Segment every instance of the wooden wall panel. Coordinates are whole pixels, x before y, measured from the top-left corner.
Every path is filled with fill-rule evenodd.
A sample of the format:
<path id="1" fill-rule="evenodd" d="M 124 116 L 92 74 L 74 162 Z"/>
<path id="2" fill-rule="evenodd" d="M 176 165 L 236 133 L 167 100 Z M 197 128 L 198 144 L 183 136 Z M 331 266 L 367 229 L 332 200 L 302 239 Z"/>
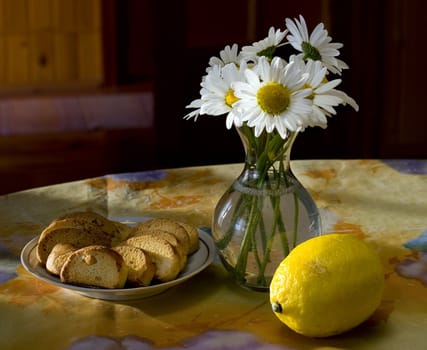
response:
<path id="1" fill-rule="evenodd" d="M 175 11 L 175 7 L 182 5 L 182 1 L 177 2 L 169 1 L 166 7 L 164 2 L 147 0 L 123 0 L 121 1 L 109 1 L 105 7 L 105 19 L 110 21 L 104 27 L 104 31 L 107 35 L 103 42 L 104 46 L 103 51 L 111 53 L 105 56 L 107 65 L 109 61 L 111 69 L 107 68 L 106 75 L 114 84 L 123 85 L 153 81 L 158 71 L 164 69 L 160 63 L 162 59 L 158 56 L 169 52 L 173 60 L 177 59 L 176 55 L 173 50 L 175 46 L 175 42 L 169 39 L 170 34 L 172 37 L 177 29 L 168 21 L 168 17 L 175 12 L 178 17 L 180 13 Z M 156 22 L 165 27 L 161 34 L 166 34 L 162 38 L 158 35 Z M 177 17 L 176 21 L 184 23 L 186 19 Z M 157 15 L 156 11 L 157 7 L 162 8 Z M 114 25 L 116 30 L 111 30 Z"/>
<path id="2" fill-rule="evenodd" d="M 34 84 L 39 84 L 48 83 L 54 81 L 54 68 L 52 35 L 49 33 L 41 32 L 39 33 L 31 34 L 28 39 L 30 48 L 29 57 L 29 80 Z"/>
<path id="3" fill-rule="evenodd" d="M 23 35 L 27 34 L 28 28 L 28 0 L 3 0 L 3 4 L 4 18 L 1 19 L 4 20 L 4 28 L 6 33 L 10 35 Z"/>
<path id="4" fill-rule="evenodd" d="M 24 90 L 52 88 L 56 85 L 62 87 L 79 85 L 84 86 L 100 86 L 104 80 L 102 36 L 101 0 L 0 0 L 0 14 L 3 14 L 0 30 L 0 44 L 4 44 L 3 50 L 5 58 L 0 61 L 0 89 L 5 91 L 9 88 L 15 91 L 21 87 Z"/>
<path id="5" fill-rule="evenodd" d="M 7 79 L 6 70 L 6 65 L 7 59 L 6 54 L 0 54 L 0 85 L 6 83 Z M 6 53 L 6 41 L 5 37 L 0 34 L 0 52 L 5 53 Z"/>
<path id="6" fill-rule="evenodd" d="M 423 105 L 427 91 L 426 83 L 427 73 L 423 68 L 427 54 L 427 47 L 421 44 L 425 39 L 425 15 L 420 15 L 427 13 L 427 4 L 423 1 L 405 1 L 391 0 L 388 4 L 385 14 L 387 31 L 385 38 L 384 80 L 376 88 L 383 90 L 382 104 L 383 108 L 380 151 L 384 156 L 393 157 L 404 157 L 409 154 L 419 157 L 427 157 L 427 113 Z"/>
<path id="7" fill-rule="evenodd" d="M 408 157 L 423 158 L 427 157 L 427 140 L 424 135 L 427 128 L 427 117 L 422 108 L 422 102 L 427 93 L 427 86 L 423 83 L 427 78 L 427 72 L 420 68 L 427 53 L 426 47 L 420 43 L 425 35 L 425 13 L 427 6 L 423 0 L 406 1 L 402 0 L 355 0 L 348 3 L 338 0 L 332 1 L 334 37 L 339 41 L 344 43 L 343 56 L 351 69 L 344 73 L 346 91 L 358 101 L 360 108 L 359 113 L 340 108 L 339 120 L 333 124 L 334 130 L 328 128 L 327 133 L 337 136 L 331 142 L 339 142 L 343 157 L 386 158 L 403 158 Z M 337 154 L 333 149 L 325 156 Z"/>
<path id="8" fill-rule="evenodd" d="M 6 66 L 5 68 L 6 72 L 6 83 L 12 85 L 24 85 L 30 83 L 29 60 L 30 56 L 29 43 L 28 37 L 25 35 L 8 35 L 5 40 L 6 44 L 5 46 Z"/>
<path id="9" fill-rule="evenodd" d="M 102 82 L 103 76 L 102 53 L 102 49 L 100 33 L 87 32 L 83 32 L 78 34 L 78 55 L 77 66 L 79 67 L 78 78 L 79 81 L 98 82 L 98 83 Z"/>
<path id="10" fill-rule="evenodd" d="M 203 15 L 207 10 L 205 2 L 197 0 L 187 0 L 185 7 L 185 17 L 187 20 L 185 24 L 185 46 L 190 49 L 213 48 L 222 47 L 235 43 L 244 44 L 247 38 L 248 32 L 249 15 L 250 13 L 249 8 L 251 1 L 245 0 L 239 0 L 227 1 L 226 5 L 218 1 L 217 6 L 211 6 L 209 9 L 209 16 Z"/>
<path id="11" fill-rule="evenodd" d="M 328 25 L 330 20 L 329 6 L 330 0 L 293 1 L 283 1 L 279 4 L 277 0 L 265 0 L 261 1 L 258 1 L 258 38 L 255 40 L 259 40 L 261 34 L 266 35 L 270 26 L 274 26 L 277 28 L 285 28 L 285 18 L 298 18 L 299 15 L 303 15 L 307 23 L 309 30 L 312 30 L 317 23 L 321 21 Z"/>
<path id="12" fill-rule="evenodd" d="M 29 31 L 38 32 L 49 32 L 52 28 L 53 22 L 52 0 L 28 0 L 28 19 Z"/>
<path id="13" fill-rule="evenodd" d="M 55 58 L 54 63 L 54 71 L 55 81 L 61 82 L 62 81 L 77 81 L 79 76 L 78 70 L 78 66 L 76 63 L 78 60 L 78 41 L 77 34 L 72 32 L 64 32 L 62 33 L 55 33 L 53 36 L 53 49 Z"/>
<path id="14" fill-rule="evenodd" d="M 75 0 L 74 2 L 76 5 L 76 12 L 78 15 L 76 21 L 77 27 L 80 32 L 98 32 L 101 28 L 102 23 L 101 16 L 101 8 L 102 4 L 100 0 L 93 0 L 89 1 L 85 0 Z"/>
<path id="15" fill-rule="evenodd" d="M 77 18 L 78 16 L 76 4 L 78 2 L 75 0 L 52 0 L 53 23 L 55 32 L 76 32 L 77 28 Z"/>

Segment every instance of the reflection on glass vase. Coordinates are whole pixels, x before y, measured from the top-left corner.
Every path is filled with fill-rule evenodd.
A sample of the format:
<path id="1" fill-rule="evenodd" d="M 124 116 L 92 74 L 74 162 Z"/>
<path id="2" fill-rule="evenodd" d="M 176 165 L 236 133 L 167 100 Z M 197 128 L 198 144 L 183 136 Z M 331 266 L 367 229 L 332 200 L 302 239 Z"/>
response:
<path id="1" fill-rule="evenodd" d="M 261 135 L 255 137 L 253 129 L 244 125 L 237 129 L 243 143 L 246 155 L 243 171 L 219 200 L 214 211 L 212 225 L 212 233 L 221 261 L 239 285 L 255 291 L 268 291 L 273 274 L 279 264 L 297 244 L 321 233 L 321 225 L 318 210 L 311 196 L 294 175 L 290 167 L 290 159 L 291 149 L 297 133 L 289 133 L 287 138 L 283 139 L 277 132 L 268 133 L 264 131 Z"/>

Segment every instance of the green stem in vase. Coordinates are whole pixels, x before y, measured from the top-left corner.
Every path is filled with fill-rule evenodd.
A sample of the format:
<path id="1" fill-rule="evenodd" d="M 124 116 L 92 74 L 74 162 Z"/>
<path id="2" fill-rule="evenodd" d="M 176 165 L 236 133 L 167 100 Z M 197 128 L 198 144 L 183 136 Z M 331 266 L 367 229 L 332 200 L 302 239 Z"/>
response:
<path id="1" fill-rule="evenodd" d="M 297 133 L 291 133 L 285 141 L 278 133 L 270 133 L 264 132 L 255 138 L 253 129 L 244 124 L 239 130 L 246 140 L 245 145 L 247 156 L 245 168 L 251 174 L 244 179 L 243 186 L 249 186 L 252 181 L 258 195 L 243 194 L 237 205 L 238 208 L 234 214 L 232 224 L 226 234 L 217 244 L 221 247 L 225 247 L 230 240 L 237 223 L 237 219 L 244 217 L 246 224 L 235 267 L 235 276 L 238 281 L 245 284 L 248 263 L 250 254 L 253 254 L 253 262 L 257 268 L 256 277 L 258 285 L 266 287 L 268 283 L 265 272 L 270 261 L 275 238 L 278 233 L 284 257 L 288 255 L 291 248 L 281 207 L 281 182 L 288 188 L 294 184 L 286 176 L 287 169 L 286 165 L 289 160 L 284 158 L 292 145 Z M 271 226 L 267 231 L 263 215 L 263 209 L 264 203 L 262 199 L 264 190 L 269 193 L 267 199 L 271 204 L 273 214 Z M 293 225 L 293 247 L 297 243 L 299 206 L 297 197 L 294 193 L 294 201 L 295 213 Z"/>
<path id="2" fill-rule="evenodd" d="M 290 253 L 289 244 L 286 230 L 285 225 L 283 221 L 280 205 L 280 193 L 278 196 L 272 195 L 270 196 L 270 200 L 272 204 L 274 214 L 273 217 L 273 225 L 271 229 L 271 233 L 268 242 L 268 246 L 265 252 L 264 258 L 262 263 L 260 266 L 260 275 L 264 275 L 266 266 L 268 264 L 276 230 L 277 229 L 279 233 L 284 256 L 285 257 Z M 282 180 L 281 177 L 285 170 L 283 163 L 283 161 L 280 161 L 279 170 L 274 172 L 275 180 L 279 185 Z M 298 215 L 296 215 L 295 220 L 297 219 Z M 261 281 L 264 278 L 260 278 Z M 286 179 L 286 176 L 283 177 Z"/>
<path id="3" fill-rule="evenodd" d="M 271 202 L 272 200 L 274 210 L 273 223 L 270 232 L 263 258 L 262 262 L 259 268 L 259 273 L 257 281 L 260 284 L 265 285 L 266 283 L 265 274 L 265 270 L 270 259 L 270 255 L 273 245 L 276 229 L 277 223 L 278 225 L 278 220 L 277 216 L 279 216 L 281 221 L 280 204 L 280 197 L 279 199 L 274 196 L 270 196 Z"/>
<path id="4" fill-rule="evenodd" d="M 234 214 L 233 215 L 231 223 L 228 230 L 227 230 L 225 234 L 220 240 L 216 241 L 216 246 L 220 249 L 224 249 L 230 242 L 233 236 L 237 224 L 237 220 L 239 220 L 242 216 L 246 208 L 246 206 L 244 202 L 246 201 L 246 196 L 245 196 L 238 198 L 238 201 L 235 206 L 237 208 Z"/>
<path id="5" fill-rule="evenodd" d="M 298 233 L 298 225 L 299 219 L 298 221 L 299 213 L 299 206 L 298 199 L 295 193 L 294 192 L 293 196 L 295 212 L 294 214 L 293 233 L 293 243 L 292 247 L 294 248 L 295 247 L 297 243 Z"/>
<path id="6" fill-rule="evenodd" d="M 293 233 L 293 237 L 292 248 L 296 246 L 298 237 L 298 233 L 299 213 L 299 203 L 298 198 L 295 192 L 293 192 L 294 207 L 295 213 L 294 212 Z M 296 137 L 297 133 L 292 133 L 294 134 L 291 134 L 290 138 L 284 149 L 285 154 L 287 151 L 292 145 Z M 285 183 L 288 188 L 293 185 L 288 181 L 290 180 L 285 177 L 284 176 Z M 286 257 L 289 253 L 289 244 L 287 241 L 286 245 L 287 247 L 287 251 L 285 255 Z M 283 166 L 283 162 L 282 164 L 281 162 L 281 166 Z M 285 171 L 284 166 L 283 168 Z"/>
<path id="7" fill-rule="evenodd" d="M 289 245 L 288 236 L 285 224 L 282 217 L 280 209 L 280 203 L 277 210 L 279 211 L 276 222 L 277 222 L 279 234 L 284 256 L 285 258 L 289 253 L 290 252 Z M 280 167 L 280 173 L 281 173 L 285 171 L 284 167 L 283 162 L 281 162 Z M 289 185 L 287 181 L 286 176 L 283 176 L 285 182 L 287 187 L 289 187 Z M 282 181 L 281 179 L 278 181 Z M 276 218 L 276 213 L 275 216 Z"/>
<path id="8" fill-rule="evenodd" d="M 250 252 L 253 240 L 257 227 L 259 219 L 259 211 L 257 210 L 258 200 L 258 196 L 253 196 L 250 205 L 250 209 L 248 221 L 240 248 L 235 269 L 237 280 L 243 282 L 245 279 L 245 274 L 249 252 Z"/>
<path id="9" fill-rule="evenodd" d="M 269 169 L 274 162 L 277 156 L 273 147 L 278 143 L 271 139 L 271 134 L 267 134 L 267 136 L 259 140 L 257 150 L 257 160 L 256 164 L 259 177 L 257 185 L 258 190 L 262 192 L 266 190 L 269 191 L 273 190 L 271 184 L 271 180 L 269 176 Z M 265 269 L 270 256 L 275 230 L 276 223 L 273 219 L 273 224 L 269 234 L 267 234 L 262 214 L 264 202 L 263 204 L 262 200 L 259 204 L 259 222 L 256 223 L 257 228 L 253 231 L 255 235 L 258 228 L 260 237 L 262 245 L 262 252 L 256 252 L 256 259 L 258 270 L 257 281 L 258 285 L 267 286 L 267 281 L 265 277 Z M 255 242 L 256 237 L 252 238 Z"/>
<path id="10" fill-rule="evenodd" d="M 264 222 L 262 215 L 262 210 L 263 202 L 262 200 L 257 202 L 259 207 L 258 210 L 260 214 L 258 222 L 256 223 L 256 227 L 252 236 L 253 250 L 254 257 L 257 265 L 258 269 L 261 267 L 262 263 L 261 259 L 264 255 L 267 248 L 267 237 L 266 230 Z M 257 236 L 256 232 L 258 229 L 258 233 L 261 246 L 261 249 L 258 249 Z"/>

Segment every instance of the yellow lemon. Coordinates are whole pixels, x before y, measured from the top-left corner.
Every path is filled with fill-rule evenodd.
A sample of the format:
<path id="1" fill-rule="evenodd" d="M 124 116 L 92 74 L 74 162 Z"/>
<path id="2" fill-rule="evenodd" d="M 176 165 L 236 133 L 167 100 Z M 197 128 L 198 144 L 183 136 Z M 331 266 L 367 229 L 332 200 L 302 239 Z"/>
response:
<path id="1" fill-rule="evenodd" d="M 325 337 L 344 332 L 360 324 L 372 314 L 381 302 L 384 286 L 384 276 L 381 262 L 375 250 L 364 241 L 350 234 L 331 233 L 316 237 L 308 240 L 295 247 L 276 269 L 270 287 L 270 302 L 275 315 L 286 325 L 298 333 L 312 337 Z"/>

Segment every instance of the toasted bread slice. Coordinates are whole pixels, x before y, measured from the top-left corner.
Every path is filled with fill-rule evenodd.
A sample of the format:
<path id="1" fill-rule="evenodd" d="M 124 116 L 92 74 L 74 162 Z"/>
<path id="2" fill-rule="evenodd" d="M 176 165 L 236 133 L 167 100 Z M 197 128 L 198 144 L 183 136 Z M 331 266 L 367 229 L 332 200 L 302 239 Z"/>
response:
<path id="1" fill-rule="evenodd" d="M 55 224 L 48 227 L 42 232 L 38 240 L 37 249 L 37 257 L 41 264 L 45 265 L 48 257 L 55 245 L 59 243 L 66 244 L 70 244 L 78 248 L 80 248 L 91 245 L 102 245 L 107 246 L 111 245 L 111 236 L 106 234 L 95 232 L 88 232 L 82 229 L 82 228 L 58 225 Z"/>
<path id="2" fill-rule="evenodd" d="M 173 234 L 166 231 L 155 229 L 145 229 L 143 230 L 139 230 L 138 233 L 139 236 L 142 235 L 146 236 L 151 239 L 151 237 L 160 237 L 164 239 L 172 245 L 179 256 L 180 258 L 180 270 L 183 269 L 187 262 L 187 256 L 185 247 L 181 244 L 179 240 Z M 136 235 L 132 237 L 137 237 Z"/>
<path id="3" fill-rule="evenodd" d="M 123 258 L 128 268 L 128 280 L 129 284 L 136 286 L 149 286 L 154 276 L 156 270 L 156 266 L 152 260 L 149 254 L 144 251 L 143 249 L 132 246 L 126 245 L 120 245 L 112 248 L 119 253 Z"/>
<path id="4" fill-rule="evenodd" d="M 182 262 L 180 256 L 171 243 L 170 243 L 164 238 L 154 235 L 141 235 L 139 236 L 130 237 L 126 242 L 126 244 L 137 247 L 142 249 L 150 255 L 150 257 L 156 266 L 155 278 L 163 282 L 169 281 L 175 279 L 178 275 L 180 271 Z"/>
<path id="5" fill-rule="evenodd" d="M 176 221 L 171 219 L 165 218 L 154 218 L 147 221 L 138 224 L 134 229 L 132 235 L 137 235 L 144 232 L 152 230 L 160 230 L 168 232 L 174 235 L 178 241 L 183 250 L 185 255 L 189 254 L 190 246 L 190 238 L 186 230 Z"/>
<path id="6" fill-rule="evenodd" d="M 75 212 L 67 213 L 57 218 L 57 220 L 59 220 L 71 218 L 75 218 L 85 222 L 91 222 L 96 225 L 101 226 L 106 223 L 111 222 L 108 218 L 96 212 L 90 211 L 77 211 Z"/>
<path id="7" fill-rule="evenodd" d="M 117 241 L 117 237 L 119 236 L 118 229 L 114 226 L 114 230 L 104 230 L 103 227 L 97 225 L 90 222 L 81 221 L 77 219 L 73 218 L 65 218 L 67 219 L 56 220 L 52 221 L 52 223 L 44 230 L 48 231 L 60 228 L 75 228 L 80 229 L 84 231 L 88 234 L 101 236 L 105 236 L 110 242 Z"/>
<path id="8" fill-rule="evenodd" d="M 60 276 L 61 282 L 66 283 L 80 285 L 92 286 L 111 289 L 116 288 L 124 288 L 128 274 L 128 268 L 120 254 L 114 250 L 105 246 L 93 245 L 81 248 L 69 255 L 60 272 Z"/>
<path id="9" fill-rule="evenodd" d="M 114 241 L 113 243 L 118 244 L 119 244 L 124 241 L 131 236 L 133 230 L 129 225 L 119 222 L 114 222 L 114 223 L 117 228 L 119 232 L 119 239 Z"/>
<path id="10" fill-rule="evenodd" d="M 51 273 L 55 275 L 59 275 L 62 267 L 69 255 L 74 252 L 77 248 L 71 244 L 63 243 L 57 243 L 53 248 L 48 256 L 46 263 L 46 269 Z"/>
<path id="11" fill-rule="evenodd" d="M 111 236 L 112 244 L 117 244 L 122 241 L 126 239 L 129 233 L 130 228 L 123 224 L 110 220 L 102 215 L 95 212 L 72 212 L 74 213 L 69 213 L 62 216 L 52 222 L 51 225 L 57 224 L 68 225 L 72 227 L 80 227 L 89 232 L 94 231 L 107 235 Z"/>
<path id="12" fill-rule="evenodd" d="M 199 235 L 198 231 L 196 227 L 192 225 L 187 223 L 179 222 L 179 225 L 185 229 L 187 234 L 189 237 L 189 250 L 188 254 L 192 254 L 193 253 L 199 249 Z"/>

